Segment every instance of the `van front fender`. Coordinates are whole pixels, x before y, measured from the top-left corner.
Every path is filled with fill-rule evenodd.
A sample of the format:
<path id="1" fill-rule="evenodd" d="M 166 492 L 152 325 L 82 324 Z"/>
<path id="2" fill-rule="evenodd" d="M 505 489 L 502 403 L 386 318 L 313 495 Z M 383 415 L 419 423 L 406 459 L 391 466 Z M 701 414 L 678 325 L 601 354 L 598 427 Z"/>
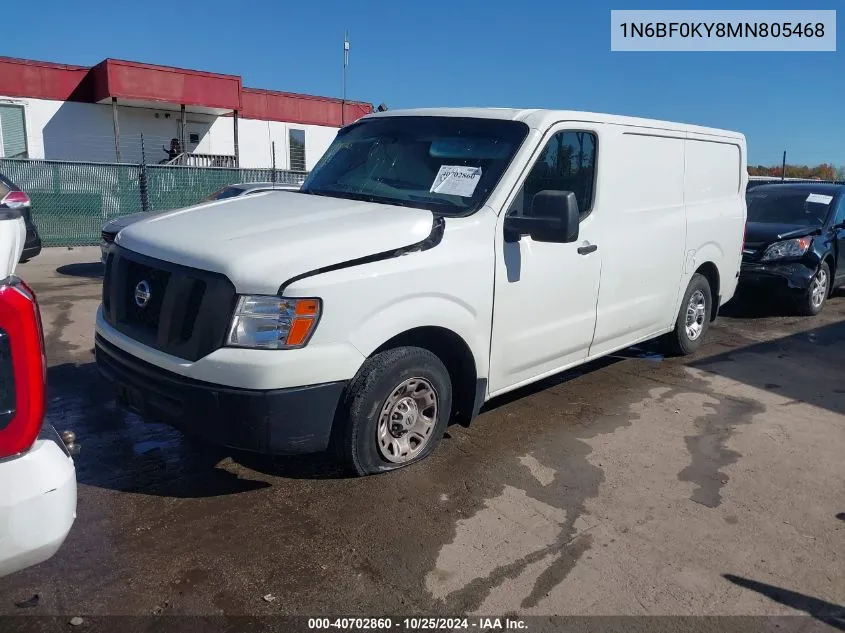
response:
<path id="1" fill-rule="evenodd" d="M 486 343 L 489 339 L 490 315 L 480 315 L 474 312 L 470 306 L 456 297 L 443 294 L 425 293 L 405 297 L 399 300 L 376 304 L 350 335 L 350 341 L 364 357 L 368 357 L 386 342 L 405 332 L 422 327 L 436 327 L 448 330 L 459 336 L 467 345 L 473 355 L 477 377 L 483 378 L 488 376 L 489 354 Z"/>

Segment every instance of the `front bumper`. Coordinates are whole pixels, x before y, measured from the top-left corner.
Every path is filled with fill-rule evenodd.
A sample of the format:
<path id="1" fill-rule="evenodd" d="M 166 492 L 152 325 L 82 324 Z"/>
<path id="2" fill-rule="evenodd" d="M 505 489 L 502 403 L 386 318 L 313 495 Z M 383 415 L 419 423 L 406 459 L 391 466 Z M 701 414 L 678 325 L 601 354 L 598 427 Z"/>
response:
<path id="1" fill-rule="evenodd" d="M 188 433 L 201 436 L 209 442 L 233 448 L 269 454 L 290 454 L 319 452 L 327 448 L 337 405 L 347 381 L 340 381 L 283 389 L 261 390 L 239 388 L 204 382 L 171 372 L 144 361 L 124 351 L 97 335 L 95 339 L 96 361 L 102 374 L 116 384 L 119 398 L 146 419 L 165 422 Z"/>
<path id="2" fill-rule="evenodd" d="M 779 292 L 800 294 L 807 291 L 815 274 L 815 269 L 801 262 L 783 263 L 758 263 L 742 262 L 739 283 L 742 288 L 756 288 Z"/>
<path id="3" fill-rule="evenodd" d="M 95 333 L 109 343 L 133 357 L 167 371 L 192 380 L 220 386 L 253 390 L 274 390 L 334 382 L 348 382 L 357 372 L 366 359 L 350 342 L 321 344 L 313 339 L 305 348 L 286 350 L 269 350 L 223 347 L 194 362 L 173 356 L 147 346 L 120 332 L 106 322 L 101 305 L 96 314 Z"/>
<path id="4" fill-rule="evenodd" d="M 0 461 L 0 577 L 47 560 L 60 548 L 71 528 L 76 516 L 77 491 L 74 463 L 63 448 L 54 429 L 46 424 L 42 434 L 30 450 L 22 455 Z"/>

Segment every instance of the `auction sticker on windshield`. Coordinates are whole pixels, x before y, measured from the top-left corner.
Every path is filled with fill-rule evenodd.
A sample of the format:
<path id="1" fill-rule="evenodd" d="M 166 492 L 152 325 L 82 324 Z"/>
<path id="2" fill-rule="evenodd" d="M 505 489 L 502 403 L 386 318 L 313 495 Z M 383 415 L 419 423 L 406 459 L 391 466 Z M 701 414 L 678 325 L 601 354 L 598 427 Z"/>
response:
<path id="1" fill-rule="evenodd" d="M 453 166 L 443 165 L 440 168 L 431 186 L 430 191 L 432 193 L 455 195 L 463 197 L 471 197 L 480 180 L 482 173 L 481 167 L 461 166 Z"/>
<path id="2" fill-rule="evenodd" d="M 806 202 L 810 202 L 828 205 L 833 201 L 833 196 L 814 193 L 812 193 L 807 196 Z"/>

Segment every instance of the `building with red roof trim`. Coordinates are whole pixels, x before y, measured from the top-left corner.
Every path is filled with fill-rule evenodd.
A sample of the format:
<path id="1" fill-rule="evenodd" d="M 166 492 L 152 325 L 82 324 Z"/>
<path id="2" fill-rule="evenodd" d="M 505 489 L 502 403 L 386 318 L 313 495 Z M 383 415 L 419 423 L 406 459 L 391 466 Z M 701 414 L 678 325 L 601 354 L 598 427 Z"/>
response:
<path id="1" fill-rule="evenodd" d="M 101 162 L 140 162 L 143 158 L 150 163 L 174 161 L 178 164 L 218 166 L 275 167 L 281 169 L 310 170 L 342 126 L 374 110 L 370 103 L 244 87 L 240 76 L 215 73 L 112 59 L 107 59 L 91 67 L 0 57 L 0 157 Z"/>

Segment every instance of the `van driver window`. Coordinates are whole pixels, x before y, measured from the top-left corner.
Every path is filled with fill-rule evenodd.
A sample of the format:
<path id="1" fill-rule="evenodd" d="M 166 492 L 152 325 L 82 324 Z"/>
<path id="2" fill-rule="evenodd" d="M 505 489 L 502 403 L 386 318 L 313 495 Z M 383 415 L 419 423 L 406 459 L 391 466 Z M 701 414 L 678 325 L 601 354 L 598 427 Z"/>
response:
<path id="1" fill-rule="evenodd" d="M 525 215 L 531 215 L 531 202 L 535 194 L 544 190 L 571 191 L 575 193 L 582 220 L 592 210 L 596 153 L 596 138 L 593 133 L 578 131 L 564 131 L 556 134 L 550 139 L 527 176 L 514 206 L 517 211 Z"/>

